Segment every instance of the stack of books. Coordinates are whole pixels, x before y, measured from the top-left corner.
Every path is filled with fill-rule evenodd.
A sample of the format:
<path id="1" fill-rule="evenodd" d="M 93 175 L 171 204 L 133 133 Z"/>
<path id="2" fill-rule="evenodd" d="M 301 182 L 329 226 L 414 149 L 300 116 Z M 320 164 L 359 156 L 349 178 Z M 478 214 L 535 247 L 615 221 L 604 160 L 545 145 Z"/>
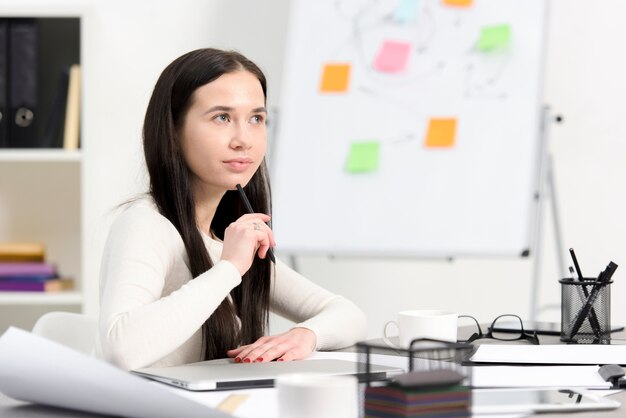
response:
<path id="1" fill-rule="evenodd" d="M 27 292 L 55 292 L 73 289 L 75 282 L 71 279 L 60 278 L 54 265 L 45 262 L 45 249 L 42 244 L 30 243 L 14 243 L 0 244 L 0 291 Z"/>
<path id="2" fill-rule="evenodd" d="M 365 392 L 364 413 L 365 418 L 394 418 L 398 417 L 407 418 L 417 418 L 470 417 L 471 391 L 467 386 L 458 385 L 426 389 L 409 388 L 390 384 L 386 386 L 368 387 Z"/>

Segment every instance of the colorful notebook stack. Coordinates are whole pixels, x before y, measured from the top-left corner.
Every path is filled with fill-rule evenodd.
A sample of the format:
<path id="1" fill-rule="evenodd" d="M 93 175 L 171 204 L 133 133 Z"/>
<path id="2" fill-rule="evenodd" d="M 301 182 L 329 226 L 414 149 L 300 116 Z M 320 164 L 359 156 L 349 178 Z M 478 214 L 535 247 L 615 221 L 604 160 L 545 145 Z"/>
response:
<path id="1" fill-rule="evenodd" d="M 25 292 L 55 292 L 72 289 L 74 284 L 73 280 L 60 278 L 54 265 L 45 262 L 45 249 L 42 244 L 20 243 L 11 243 L 7 244 L 0 244 L 0 291 Z"/>
<path id="2" fill-rule="evenodd" d="M 408 388 L 391 384 L 387 386 L 369 387 L 365 391 L 364 414 L 366 418 L 437 418 L 470 417 L 471 393 L 469 387 L 458 385 L 424 389 Z"/>

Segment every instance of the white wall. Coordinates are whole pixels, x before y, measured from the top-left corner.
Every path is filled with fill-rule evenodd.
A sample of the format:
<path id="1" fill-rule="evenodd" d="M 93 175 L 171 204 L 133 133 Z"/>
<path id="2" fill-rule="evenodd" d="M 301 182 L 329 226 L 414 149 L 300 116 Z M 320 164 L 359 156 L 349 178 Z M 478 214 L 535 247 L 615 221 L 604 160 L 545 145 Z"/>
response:
<path id="1" fill-rule="evenodd" d="M 269 77 L 270 107 L 278 103 L 288 0 L 247 1 L 243 0 L 127 1 L 113 0 L 105 2 L 93 2 L 85 48 L 89 63 L 85 70 L 85 151 L 86 157 L 84 190 L 87 212 L 85 233 L 90 242 L 87 263 L 90 284 L 88 310 L 95 310 L 97 298 L 97 264 L 108 221 L 100 215 L 114 205 L 141 188 L 143 180 L 139 140 L 143 113 L 153 84 L 162 68 L 175 57 L 190 49 L 202 46 L 213 46 L 238 49 L 260 64 Z M 550 147 L 554 156 L 559 208 L 564 240 L 563 255 L 569 246 L 576 248 L 583 269 L 589 274 L 596 274 L 611 260 L 624 265 L 616 272 L 613 290 L 613 322 L 626 323 L 625 228 L 626 199 L 620 185 L 626 183 L 626 167 L 621 161 L 626 152 L 624 107 L 626 63 L 620 41 L 626 38 L 626 3 L 619 0 L 606 0 L 592 7 L 587 0 L 552 0 L 547 55 L 545 101 L 565 117 L 565 123 L 551 128 Z M 531 260 L 479 259 L 443 261 L 352 259 L 329 259 L 322 257 L 298 257 L 298 267 L 303 273 L 318 283 L 355 301 L 369 314 L 371 337 L 380 335 L 383 323 L 401 308 L 420 307 L 445 308 L 475 315 L 486 321 L 498 314 L 515 312 L 528 316 L 532 266 Z M 546 216 L 543 244 L 540 306 L 559 303 L 558 273 L 550 220 Z M 558 310 L 545 312 L 547 318 L 558 319 Z M 274 320 L 275 331 L 283 328 L 288 324 Z"/>

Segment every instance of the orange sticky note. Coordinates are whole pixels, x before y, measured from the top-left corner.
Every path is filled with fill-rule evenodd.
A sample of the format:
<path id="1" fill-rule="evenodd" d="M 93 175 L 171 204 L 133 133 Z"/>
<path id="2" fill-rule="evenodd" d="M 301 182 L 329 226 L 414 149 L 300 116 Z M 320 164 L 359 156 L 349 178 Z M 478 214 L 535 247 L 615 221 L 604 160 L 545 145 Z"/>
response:
<path id="1" fill-rule="evenodd" d="M 459 7 L 471 7 L 473 3 L 473 0 L 442 0 L 444 5 L 448 6 Z"/>
<path id="2" fill-rule="evenodd" d="M 382 72 L 394 73 L 403 71 L 406 67 L 411 50 L 411 46 L 408 42 L 394 41 L 385 41 L 381 46 L 374 63 L 374 68 Z"/>
<path id="3" fill-rule="evenodd" d="M 320 88 L 321 92 L 335 93 L 338 92 L 344 92 L 348 90 L 349 81 L 351 68 L 350 64 L 328 64 L 324 66 Z"/>
<path id="4" fill-rule="evenodd" d="M 453 147 L 455 144 L 457 122 L 456 118 L 434 118 L 429 121 L 429 123 L 424 145 L 428 148 Z"/>

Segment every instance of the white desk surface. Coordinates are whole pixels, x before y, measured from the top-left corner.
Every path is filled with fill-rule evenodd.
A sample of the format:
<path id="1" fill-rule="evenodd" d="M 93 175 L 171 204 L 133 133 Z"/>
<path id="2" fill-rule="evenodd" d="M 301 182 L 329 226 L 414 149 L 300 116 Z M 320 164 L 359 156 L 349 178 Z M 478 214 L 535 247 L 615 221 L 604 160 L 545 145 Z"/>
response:
<path id="1" fill-rule="evenodd" d="M 5 418 L 50 418 L 54 417 L 81 418 L 96 418 L 103 416 L 77 411 L 73 411 L 31 404 L 15 400 L 0 393 L 0 417 Z M 626 391 L 622 391 L 613 395 L 610 395 L 612 399 L 619 401 L 622 405 L 619 409 L 609 411 L 597 412 L 585 412 L 585 417 L 589 416 L 596 418 L 622 417 L 626 415 Z M 540 336 L 541 344 L 559 344 L 559 337 L 546 336 Z M 541 418 L 560 417 L 567 415 L 562 413 L 560 414 L 541 414 Z M 615 338 L 622 338 L 626 337 L 626 333 L 623 332 Z"/>

